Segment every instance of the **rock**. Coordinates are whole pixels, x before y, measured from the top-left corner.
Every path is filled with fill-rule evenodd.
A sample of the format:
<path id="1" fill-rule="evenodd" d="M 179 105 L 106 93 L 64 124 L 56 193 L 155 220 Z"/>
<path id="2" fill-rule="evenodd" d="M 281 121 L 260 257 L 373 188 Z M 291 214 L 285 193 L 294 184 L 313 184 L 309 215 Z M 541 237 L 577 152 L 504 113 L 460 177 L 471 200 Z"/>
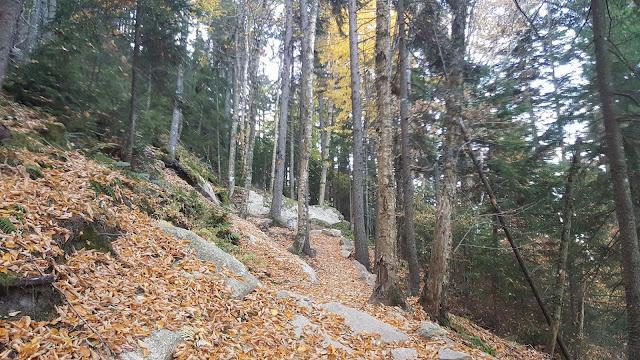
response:
<path id="1" fill-rule="evenodd" d="M 383 322 L 365 313 L 338 303 L 333 302 L 321 305 L 321 307 L 330 312 L 344 317 L 346 324 L 350 326 L 355 334 L 364 333 L 371 333 L 380 335 L 379 340 L 383 342 L 391 342 L 409 339 L 409 337 L 394 327 Z"/>
<path id="2" fill-rule="evenodd" d="M 441 360 L 473 360 L 472 356 L 466 353 L 461 352 L 452 350 L 448 348 L 441 348 L 438 353 L 438 359 Z"/>
<path id="3" fill-rule="evenodd" d="M 417 335 L 425 339 L 429 340 L 437 336 L 444 336 L 449 333 L 438 325 L 428 321 L 425 322 L 421 323 L 416 331 L 416 335 Z"/>
<path id="4" fill-rule="evenodd" d="M 352 241 L 344 237 L 341 237 L 340 242 L 342 248 L 352 250 L 354 246 Z"/>
<path id="5" fill-rule="evenodd" d="M 261 286 L 260 282 L 250 273 L 242 263 L 230 255 L 220 249 L 212 243 L 200 237 L 191 231 L 177 227 L 169 226 L 162 227 L 165 232 L 172 234 L 177 238 L 191 241 L 187 246 L 195 251 L 196 258 L 202 261 L 215 262 L 217 270 L 224 266 L 235 275 L 242 278 L 225 278 L 225 285 L 232 289 L 232 296 L 236 298 L 242 298 L 253 291 L 257 286 Z"/>
<path id="6" fill-rule="evenodd" d="M 414 359 L 416 358 L 418 354 L 416 350 L 412 348 L 397 348 L 391 350 L 391 355 L 393 359 L 394 360 L 403 360 Z"/>
<path id="7" fill-rule="evenodd" d="M 316 230 L 311 230 L 308 232 L 312 235 L 315 235 L 323 233 L 322 232 L 322 230 L 320 229 L 314 229 Z"/>
<path id="8" fill-rule="evenodd" d="M 296 261 L 301 265 L 303 270 L 308 274 L 310 278 L 312 283 L 315 283 L 319 281 L 319 279 L 313 268 L 305 261 L 297 257 L 296 256 Z"/>
<path id="9" fill-rule="evenodd" d="M 143 340 L 146 345 L 147 343 L 149 352 L 148 356 L 144 357 L 141 349 L 121 354 L 121 360 L 168 360 L 173 359 L 173 354 L 178 345 L 183 342 L 182 336 L 179 332 L 175 332 L 167 330 L 153 330 L 151 335 Z"/>
<path id="10" fill-rule="evenodd" d="M 200 188 L 200 192 L 206 194 L 206 196 L 205 197 L 212 201 L 214 204 L 219 206 L 222 204 L 221 203 L 213 188 L 211 184 L 200 175 L 199 174 L 197 175 L 198 179 L 198 185 Z"/>
<path id="11" fill-rule="evenodd" d="M 372 274 L 366 269 L 366 267 L 356 260 L 353 260 L 352 262 L 360 272 L 358 279 L 364 281 L 370 286 L 374 286 L 378 275 Z"/>
<path id="12" fill-rule="evenodd" d="M 306 307 L 310 309 L 313 307 L 314 300 L 310 298 L 302 295 L 301 295 L 282 290 L 281 290 L 276 293 L 276 298 L 281 299 L 286 299 L 291 298 L 295 300 L 298 307 Z"/>
<path id="13" fill-rule="evenodd" d="M 332 339 L 326 332 L 326 331 L 316 324 L 313 324 L 307 317 L 300 315 L 296 315 L 293 320 L 290 321 L 289 324 L 294 327 L 294 332 L 297 340 L 303 335 L 303 333 L 308 335 L 313 333 L 317 331 L 321 333 L 324 337 L 323 346 L 326 347 L 332 345 L 337 348 L 341 348 L 350 354 L 354 350 Z"/>
<path id="14" fill-rule="evenodd" d="M 351 256 L 351 252 L 350 250 L 342 249 L 341 252 L 341 256 L 345 258 L 349 258 L 350 254 Z"/>
<path id="15" fill-rule="evenodd" d="M 11 134 L 9 129 L 5 126 L 1 124 L 0 125 L 0 141 L 7 138 L 11 137 Z"/>
<path id="16" fill-rule="evenodd" d="M 311 225 L 327 228 L 334 226 L 343 220 L 342 216 L 336 209 L 326 206 L 313 205 L 309 207 L 309 220 Z M 248 213 L 253 216 L 264 216 L 270 213 L 270 206 L 271 197 L 263 195 L 254 191 L 250 190 L 249 199 Z M 280 222 L 285 226 L 289 228 L 297 228 L 297 202 L 285 197 L 282 204 Z"/>
<path id="17" fill-rule="evenodd" d="M 341 237 L 342 235 L 341 231 L 337 229 L 323 229 L 322 232 L 323 234 L 334 237 Z"/>

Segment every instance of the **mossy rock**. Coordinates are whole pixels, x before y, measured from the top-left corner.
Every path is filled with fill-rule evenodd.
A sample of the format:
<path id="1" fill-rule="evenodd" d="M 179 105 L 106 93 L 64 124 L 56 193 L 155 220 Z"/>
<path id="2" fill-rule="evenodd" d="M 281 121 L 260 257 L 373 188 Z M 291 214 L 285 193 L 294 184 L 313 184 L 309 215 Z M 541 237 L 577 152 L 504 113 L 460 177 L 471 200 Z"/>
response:
<path id="1" fill-rule="evenodd" d="M 75 216 L 63 223 L 62 226 L 72 231 L 73 235 L 66 240 L 60 238 L 56 239 L 66 254 L 70 254 L 81 249 L 94 250 L 106 253 L 110 253 L 114 256 L 117 256 L 111 244 L 120 234 L 120 229 L 115 226 L 108 225 L 106 221 L 99 218 L 91 222 L 86 221 L 83 217 Z"/>

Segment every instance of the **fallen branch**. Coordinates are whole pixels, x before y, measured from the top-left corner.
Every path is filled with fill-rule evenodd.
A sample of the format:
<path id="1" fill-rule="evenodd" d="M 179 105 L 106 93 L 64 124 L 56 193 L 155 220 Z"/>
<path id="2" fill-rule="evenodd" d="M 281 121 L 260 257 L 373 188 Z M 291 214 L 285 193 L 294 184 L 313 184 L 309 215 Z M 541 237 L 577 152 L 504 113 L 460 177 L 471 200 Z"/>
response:
<path id="1" fill-rule="evenodd" d="M 469 154 L 488 195 L 495 214 L 499 221 L 503 231 L 515 255 L 520 268 L 530 287 L 538 305 L 548 325 L 551 325 L 552 319 L 543 301 L 539 291 L 528 269 L 511 233 L 504 216 L 498 205 L 496 197 L 486 175 L 485 174 L 480 163 L 473 150 L 462 117 L 459 121 L 462 134 L 467 145 L 467 150 Z M 565 359 L 571 360 L 574 359 L 559 333 L 556 340 Z"/>

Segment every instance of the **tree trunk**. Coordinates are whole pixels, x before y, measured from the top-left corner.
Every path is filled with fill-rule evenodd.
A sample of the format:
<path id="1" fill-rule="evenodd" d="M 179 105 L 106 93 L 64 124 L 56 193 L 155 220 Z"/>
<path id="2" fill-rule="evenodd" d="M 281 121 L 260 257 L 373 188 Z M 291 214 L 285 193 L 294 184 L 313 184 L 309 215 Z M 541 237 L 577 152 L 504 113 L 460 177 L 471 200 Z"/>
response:
<path id="1" fill-rule="evenodd" d="M 451 219 L 456 197 L 457 177 L 457 166 L 458 150 L 462 143 L 459 122 L 462 116 L 464 95 L 464 81 L 463 72 L 465 61 L 465 43 L 466 11 L 467 7 L 466 0 L 451 0 L 450 2 L 453 19 L 451 32 L 452 48 L 452 59 L 446 74 L 448 93 L 445 98 L 446 104 L 446 113 L 444 117 L 444 125 L 446 129 L 445 150 L 443 162 L 443 170 L 442 192 L 437 207 L 437 217 L 435 227 L 427 278 L 421 295 L 420 302 L 427 314 L 433 319 L 446 320 L 446 310 L 449 263 L 452 247 L 452 228 Z"/>
<path id="2" fill-rule="evenodd" d="M 284 185 L 287 130 L 289 97 L 293 57 L 292 31 L 293 25 L 293 9 L 292 0 L 285 0 L 286 21 L 285 30 L 285 37 L 283 45 L 284 49 L 281 77 L 280 113 L 278 125 L 278 134 L 276 156 L 276 163 L 270 215 L 273 219 L 279 221 L 281 218 L 281 209 Z"/>
<path id="3" fill-rule="evenodd" d="M 290 141 L 289 146 L 290 144 L 289 151 L 289 187 L 290 185 L 289 194 L 291 199 L 295 199 L 295 185 L 296 187 L 294 160 L 295 162 L 295 155 L 294 151 L 295 143 L 295 135 L 294 127 L 295 119 L 292 113 L 290 124 Z"/>
<path id="4" fill-rule="evenodd" d="M 179 140 L 179 132 L 182 113 L 182 108 L 184 88 L 184 70 L 182 62 L 178 65 L 177 82 L 177 86 L 175 96 L 172 120 L 171 125 L 169 137 L 169 143 L 168 143 L 171 156 L 175 158 L 176 147 Z"/>
<path id="5" fill-rule="evenodd" d="M 301 86 L 301 97 L 300 102 L 301 106 L 300 127 L 301 132 L 299 149 L 300 151 L 298 185 L 298 211 L 297 234 L 293 246 L 294 252 L 308 255 L 313 257 L 316 253 L 311 248 L 309 238 L 308 206 L 309 202 L 309 165 L 311 148 L 313 121 L 313 67 L 316 24 L 318 9 L 318 0 L 311 0 L 310 4 L 305 0 L 301 0 L 302 40 L 302 63 Z"/>
<path id="6" fill-rule="evenodd" d="M 373 292 L 369 300 L 372 303 L 394 306 L 398 305 L 406 309 L 410 308 L 400 286 L 397 273 L 398 267 L 396 235 L 395 194 L 393 186 L 393 172 L 392 147 L 393 143 L 390 80 L 390 65 L 392 61 L 390 43 L 390 0 L 376 0 L 375 81 L 375 86 L 377 95 L 376 104 L 377 108 L 376 119 L 378 174 L 378 224 L 375 251 L 375 259 L 374 266 L 377 277 Z"/>
<path id="7" fill-rule="evenodd" d="M 621 257 L 625 290 L 628 325 L 628 346 L 627 353 L 628 359 L 640 359 L 640 254 L 635 216 L 630 191 L 630 187 L 625 156 L 623 146 L 622 135 L 616 117 L 613 94 L 609 55 L 607 48 L 607 18 L 604 0 L 592 0 L 591 5 L 595 50 L 597 83 L 600 95 L 601 109 L 604 121 L 606 145 L 606 154 L 608 159 L 616 209 L 616 214 L 619 226 L 620 240 L 622 248 Z"/>
<path id="8" fill-rule="evenodd" d="M 321 158 L 322 164 L 320 182 L 319 189 L 318 204 L 323 206 L 325 202 L 326 192 L 327 172 L 329 163 L 328 155 L 330 142 L 330 132 L 325 128 L 332 125 L 330 121 L 328 123 L 325 119 L 324 112 L 324 97 L 319 95 L 318 98 L 320 120 L 321 140 Z"/>
<path id="9" fill-rule="evenodd" d="M 407 259 L 409 270 L 409 293 L 413 296 L 418 295 L 420 288 L 420 269 L 418 264 L 415 234 L 413 197 L 413 181 L 410 168 L 411 162 L 409 133 L 408 88 L 410 81 L 409 58 L 407 52 L 406 35 L 404 14 L 405 10 L 404 0 L 399 0 L 397 13 L 399 52 L 400 96 L 401 149 L 402 171 L 402 178 L 403 184 L 398 185 L 403 187 L 404 203 L 404 253 Z"/>
<path id="10" fill-rule="evenodd" d="M 13 47 L 15 34 L 17 29 L 18 21 L 22 8 L 22 0 L 0 0 L 0 91 L 2 90 L 2 86 L 6 75 L 6 69 L 8 65 L 11 51 Z"/>
<path id="11" fill-rule="evenodd" d="M 358 51 L 358 45 L 357 4 L 357 0 L 349 0 L 348 8 L 349 22 L 350 75 L 351 81 L 351 94 L 353 129 L 353 183 L 351 187 L 352 193 L 352 201 L 353 216 L 351 219 L 354 229 L 355 259 L 370 270 L 370 263 L 368 247 L 368 240 L 366 236 L 364 212 L 364 162 L 363 139 L 363 121 L 362 117 L 363 109 L 361 93 L 361 84 L 360 65 Z"/>
<path id="12" fill-rule="evenodd" d="M 230 137 L 230 142 L 228 174 L 229 198 L 231 198 L 234 192 L 235 182 L 235 160 L 237 147 L 238 133 L 238 127 L 242 118 L 242 92 L 244 91 L 243 74 L 243 52 L 241 48 L 241 44 L 244 28 L 244 16 L 240 17 L 235 38 L 235 61 L 233 87 L 233 113 Z"/>
<path id="13" fill-rule="evenodd" d="M 259 93 L 259 87 L 258 72 L 260 57 L 260 28 L 261 22 L 255 23 L 254 37 L 251 58 L 250 57 L 249 76 L 250 87 L 249 94 L 249 118 L 247 122 L 248 130 L 248 138 L 246 144 L 246 157 L 243 163 L 243 172 L 245 180 L 243 198 L 240 214 L 241 217 L 245 218 L 248 212 L 249 198 L 249 194 L 252 184 L 254 150 L 255 142 L 255 134 L 257 119 L 257 112 Z"/>
<path id="14" fill-rule="evenodd" d="M 560 244 L 560 253 L 558 258 L 557 271 L 557 279 L 554 296 L 550 306 L 555 306 L 552 313 L 551 330 L 551 337 L 548 346 L 549 352 L 553 358 L 556 341 L 562 317 L 562 311 L 564 300 L 564 292 L 566 280 L 568 255 L 570 242 L 571 228 L 573 212 L 573 189 L 575 180 L 575 176 L 578 169 L 580 151 L 577 145 L 569 172 L 564 197 L 564 205 L 562 229 Z"/>
<path id="15" fill-rule="evenodd" d="M 141 16 L 142 1 L 139 1 L 136 6 L 136 12 L 134 32 L 134 45 L 132 57 L 131 82 L 130 111 L 129 115 L 130 125 L 128 139 L 124 154 L 124 160 L 131 163 L 133 158 L 133 151 L 135 140 L 135 136 L 137 115 L 136 111 L 137 101 L 137 96 L 136 92 L 138 75 L 137 74 L 137 67 L 139 64 L 139 57 L 141 42 L 140 30 Z"/>
<path id="16" fill-rule="evenodd" d="M 269 193 L 273 194 L 276 166 L 276 156 L 278 148 L 279 128 L 279 110 L 277 104 L 279 104 L 279 100 L 280 94 L 277 94 L 276 98 L 276 107 L 274 117 L 274 138 L 272 152 L 271 168 L 269 188 L 268 189 Z"/>

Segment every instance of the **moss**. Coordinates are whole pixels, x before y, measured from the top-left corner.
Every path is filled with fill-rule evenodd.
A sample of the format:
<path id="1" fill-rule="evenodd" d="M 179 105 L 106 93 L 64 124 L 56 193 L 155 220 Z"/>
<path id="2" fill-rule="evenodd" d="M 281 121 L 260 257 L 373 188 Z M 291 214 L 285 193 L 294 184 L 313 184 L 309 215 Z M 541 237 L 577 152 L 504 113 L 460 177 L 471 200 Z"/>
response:
<path id="1" fill-rule="evenodd" d="M 3 140 L 2 144 L 0 148 L 20 148 L 25 149 L 31 152 L 39 152 L 43 147 L 42 143 L 35 134 L 31 133 L 23 133 L 13 132 L 11 137 Z"/>
<path id="2" fill-rule="evenodd" d="M 21 278 L 18 275 L 11 271 L 6 272 L 8 273 L 4 273 L 0 272 L 0 286 L 4 286 L 7 287 L 13 284 Z"/>
<path id="3" fill-rule="evenodd" d="M 334 228 L 340 230 L 343 236 L 353 241 L 354 241 L 354 235 L 352 230 L 351 229 L 351 224 L 346 221 L 342 221 L 335 225 L 334 224 Z"/>
<path id="4" fill-rule="evenodd" d="M 65 132 L 66 134 L 66 126 L 62 123 L 51 121 L 43 121 L 44 127 L 38 130 L 39 134 L 48 141 L 56 144 L 62 146 L 66 146 Z"/>

